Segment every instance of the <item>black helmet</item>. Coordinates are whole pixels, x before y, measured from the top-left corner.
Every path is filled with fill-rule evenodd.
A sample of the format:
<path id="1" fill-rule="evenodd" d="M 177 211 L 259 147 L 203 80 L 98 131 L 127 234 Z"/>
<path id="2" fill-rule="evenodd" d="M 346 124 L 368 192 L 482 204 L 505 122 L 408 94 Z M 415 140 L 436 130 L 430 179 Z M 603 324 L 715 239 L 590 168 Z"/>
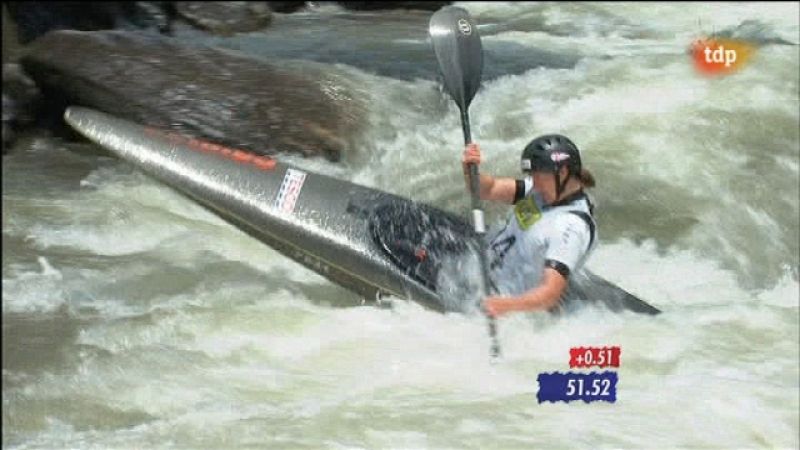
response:
<path id="1" fill-rule="evenodd" d="M 553 171 L 556 177 L 556 193 L 560 196 L 570 176 L 579 176 L 582 167 L 579 148 L 569 139 L 561 134 L 541 135 L 531 141 L 522 152 L 521 165 L 523 171 Z M 564 166 L 568 168 L 567 177 L 562 181 L 559 174 L 560 168 Z"/>

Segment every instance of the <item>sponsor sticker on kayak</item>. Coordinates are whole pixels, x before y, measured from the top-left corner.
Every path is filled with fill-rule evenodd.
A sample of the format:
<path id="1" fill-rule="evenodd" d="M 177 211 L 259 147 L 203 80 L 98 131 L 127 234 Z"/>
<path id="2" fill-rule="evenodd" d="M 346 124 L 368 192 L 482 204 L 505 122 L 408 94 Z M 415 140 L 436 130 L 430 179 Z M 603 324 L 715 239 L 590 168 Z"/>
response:
<path id="1" fill-rule="evenodd" d="M 307 174 L 305 172 L 298 170 L 289 168 L 286 172 L 273 207 L 275 207 L 284 212 L 290 213 L 294 212 L 295 206 Z"/>

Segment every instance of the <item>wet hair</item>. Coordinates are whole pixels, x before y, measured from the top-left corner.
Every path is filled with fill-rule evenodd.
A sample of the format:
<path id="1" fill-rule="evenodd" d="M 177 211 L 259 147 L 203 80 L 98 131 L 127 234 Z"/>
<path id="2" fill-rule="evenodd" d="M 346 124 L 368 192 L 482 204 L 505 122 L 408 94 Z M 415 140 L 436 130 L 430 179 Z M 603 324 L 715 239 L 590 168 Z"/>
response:
<path id="1" fill-rule="evenodd" d="M 596 183 L 593 175 L 586 169 L 583 167 L 577 177 L 577 178 L 582 184 L 586 188 L 590 188 L 594 187 Z"/>

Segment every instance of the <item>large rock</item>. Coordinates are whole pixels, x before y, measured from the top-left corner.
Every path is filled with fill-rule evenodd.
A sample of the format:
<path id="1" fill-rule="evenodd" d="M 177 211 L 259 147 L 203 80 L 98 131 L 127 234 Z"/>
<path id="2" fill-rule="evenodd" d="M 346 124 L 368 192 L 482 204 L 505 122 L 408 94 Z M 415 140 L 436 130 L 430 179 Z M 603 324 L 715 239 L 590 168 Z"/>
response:
<path id="1" fill-rule="evenodd" d="M 19 35 L 17 26 L 12 19 L 5 2 L 2 6 L 2 62 L 4 63 L 17 62 L 21 53 L 22 45 L 19 41 L 18 35 Z"/>
<path id="2" fill-rule="evenodd" d="M 4 153 L 10 148 L 14 141 L 17 133 L 21 129 L 33 123 L 37 106 L 40 99 L 38 90 L 34 82 L 23 73 L 19 64 L 3 64 L 2 79 L 2 148 Z"/>
<path id="3" fill-rule="evenodd" d="M 391 10 L 398 9 L 415 10 L 436 11 L 443 7 L 453 2 L 419 1 L 340 1 L 339 4 L 348 9 L 353 10 Z"/>
<path id="4" fill-rule="evenodd" d="M 185 47 L 160 36 L 117 31 L 87 32 L 57 31 L 49 33 L 33 43 L 29 52 L 21 60 L 25 70 L 37 83 L 50 103 L 84 105 L 149 125 L 172 128 L 188 134 L 250 149 L 258 153 L 296 152 L 305 155 L 323 155 L 331 160 L 338 160 L 345 148 L 346 139 L 360 120 L 360 109 L 352 107 L 351 97 L 341 95 L 348 90 L 334 72 L 309 69 L 308 65 L 297 67 L 254 60 L 236 53 L 205 47 Z"/>
<path id="5" fill-rule="evenodd" d="M 120 1 L 96 2 L 49 2 L 27 1 L 25 2 L 4 2 L 4 6 L 17 26 L 19 41 L 25 44 L 52 30 L 102 30 L 120 28 L 156 28 L 166 33 L 170 29 L 169 2 L 124 2 Z"/>
<path id="6" fill-rule="evenodd" d="M 273 12 L 280 13 L 291 13 L 296 12 L 305 8 L 307 3 L 303 1 L 289 1 L 285 2 L 277 1 L 269 1 L 268 3 L 270 8 Z"/>
<path id="7" fill-rule="evenodd" d="M 192 2 L 180 1 L 175 3 L 175 8 L 178 15 L 188 22 L 197 27 L 221 35 L 229 35 L 239 32 L 251 32 L 264 28 L 270 23 L 272 16 L 268 2 Z"/>

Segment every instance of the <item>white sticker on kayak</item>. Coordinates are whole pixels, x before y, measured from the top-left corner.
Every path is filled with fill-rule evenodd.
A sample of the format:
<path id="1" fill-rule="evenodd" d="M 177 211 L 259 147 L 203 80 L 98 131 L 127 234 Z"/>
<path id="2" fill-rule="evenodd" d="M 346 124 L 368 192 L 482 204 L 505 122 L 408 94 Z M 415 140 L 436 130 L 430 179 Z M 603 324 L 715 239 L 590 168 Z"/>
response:
<path id="1" fill-rule="evenodd" d="M 299 170 L 288 168 L 283 180 L 277 197 L 274 204 L 275 207 L 284 212 L 290 213 L 294 212 L 295 206 L 307 174 Z"/>

